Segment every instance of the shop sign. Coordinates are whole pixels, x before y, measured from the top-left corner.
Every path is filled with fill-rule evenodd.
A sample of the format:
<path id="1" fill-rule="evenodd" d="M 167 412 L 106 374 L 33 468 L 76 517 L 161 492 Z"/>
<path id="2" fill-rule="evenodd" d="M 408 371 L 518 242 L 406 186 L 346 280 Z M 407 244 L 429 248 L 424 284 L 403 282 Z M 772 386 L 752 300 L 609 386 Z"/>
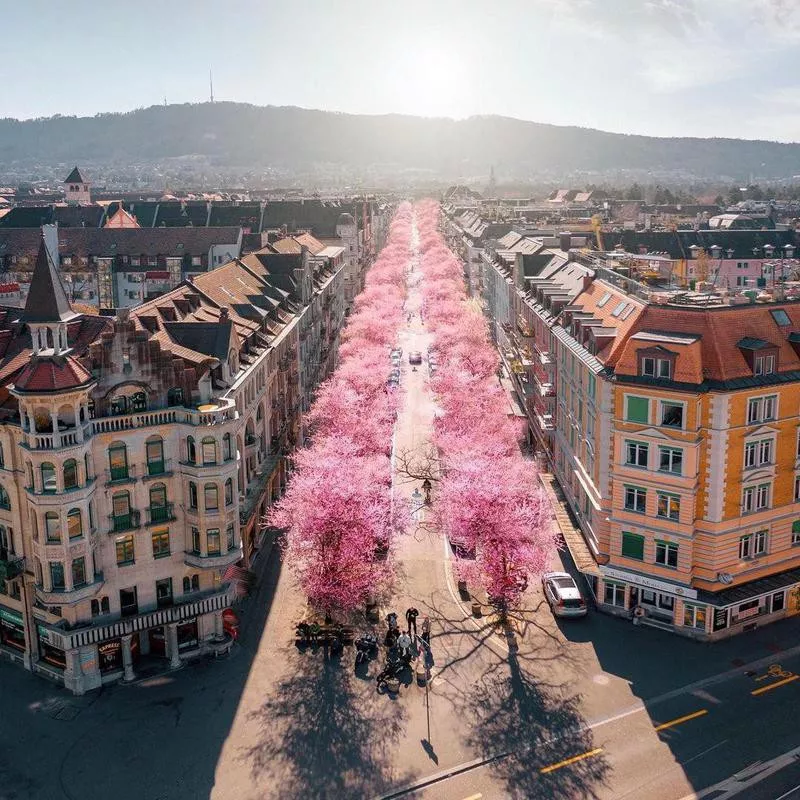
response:
<path id="1" fill-rule="evenodd" d="M 690 599 L 697 599 L 697 590 L 688 587 L 684 587 L 656 579 L 601 565 L 600 569 L 604 577 L 622 581 L 639 586 L 660 592 Z"/>
<path id="2" fill-rule="evenodd" d="M 713 630 L 718 631 L 727 627 L 728 623 L 728 609 L 724 608 L 715 608 L 713 615 Z"/>
<path id="3" fill-rule="evenodd" d="M 46 643 L 50 643 L 50 637 L 49 632 L 44 626 L 38 625 L 37 627 L 39 639 L 42 642 Z"/>
<path id="4" fill-rule="evenodd" d="M 23 625 L 23 619 L 22 615 L 17 612 L 1 608 L 0 607 L 0 620 L 4 620 L 18 625 Z"/>

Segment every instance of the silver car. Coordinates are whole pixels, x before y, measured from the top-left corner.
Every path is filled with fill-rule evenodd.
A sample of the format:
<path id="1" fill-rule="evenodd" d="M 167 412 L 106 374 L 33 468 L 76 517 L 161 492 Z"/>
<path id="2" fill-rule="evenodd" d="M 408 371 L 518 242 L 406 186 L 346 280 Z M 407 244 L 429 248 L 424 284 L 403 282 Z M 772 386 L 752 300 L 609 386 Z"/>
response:
<path id="1" fill-rule="evenodd" d="M 542 575 L 542 584 L 545 597 L 555 617 L 581 617 L 587 614 L 587 606 L 572 576 L 564 572 L 549 572 Z"/>

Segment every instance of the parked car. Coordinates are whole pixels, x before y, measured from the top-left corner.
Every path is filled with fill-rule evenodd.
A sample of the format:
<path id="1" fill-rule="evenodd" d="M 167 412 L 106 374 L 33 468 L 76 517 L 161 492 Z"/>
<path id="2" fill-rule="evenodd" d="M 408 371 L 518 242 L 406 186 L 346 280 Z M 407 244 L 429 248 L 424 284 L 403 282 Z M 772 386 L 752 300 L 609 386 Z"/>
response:
<path id="1" fill-rule="evenodd" d="M 409 351 L 409 363 L 413 365 L 418 365 L 422 364 L 422 353 L 419 351 Z"/>
<path id="2" fill-rule="evenodd" d="M 587 606 L 572 576 L 564 572 L 549 572 L 542 575 L 542 583 L 545 597 L 555 617 L 578 617 L 587 615 Z"/>

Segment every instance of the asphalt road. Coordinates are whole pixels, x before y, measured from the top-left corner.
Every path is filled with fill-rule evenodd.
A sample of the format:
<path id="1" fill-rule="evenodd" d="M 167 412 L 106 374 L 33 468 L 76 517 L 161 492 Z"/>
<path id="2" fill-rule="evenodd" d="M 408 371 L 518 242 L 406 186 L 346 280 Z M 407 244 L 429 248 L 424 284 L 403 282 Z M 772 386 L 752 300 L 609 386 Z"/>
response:
<path id="1" fill-rule="evenodd" d="M 684 800 L 690 798 L 800 799 L 800 766 L 794 751 L 800 744 L 793 713 L 800 697 L 800 625 L 792 619 L 720 644 L 700 644 L 602 615 L 556 624 L 534 585 L 519 616 L 515 648 L 485 619 L 474 620 L 454 592 L 446 546 L 428 529 L 415 484 L 397 477 L 396 501 L 414 503 L 416 521 L 398 549 L 399 568 L 394 609 L 401 615 L 411 603 L 432 620 L 432 677 L 427 691 L 409 675 L 398 695 L 377 695 L 373 679 L 380 665 L 355 673 L 351 648 L 340 662 L 325 660 L 322 650 L 299 651 L 294 643 L 293 624 L 303 613 L 302 599 L 275 552 L 265 564 L 257 595 L 245 601 L 241 640 L 230 657 L 75 698 L 17 668 L 0 663 L 0 800 L 77 800 L 202 798 L 249 800 L 259 798 L 420 798 L 436 800 L 515 798 Z M 396 431 L 396 453 L 424 449 L 433 409 L 424 366 L 415 372 L 405 363 L 402 382 L 408 394 Z M 403 350 L 427 350 L 427 334 L 417 315 L 402 335 Z"/>

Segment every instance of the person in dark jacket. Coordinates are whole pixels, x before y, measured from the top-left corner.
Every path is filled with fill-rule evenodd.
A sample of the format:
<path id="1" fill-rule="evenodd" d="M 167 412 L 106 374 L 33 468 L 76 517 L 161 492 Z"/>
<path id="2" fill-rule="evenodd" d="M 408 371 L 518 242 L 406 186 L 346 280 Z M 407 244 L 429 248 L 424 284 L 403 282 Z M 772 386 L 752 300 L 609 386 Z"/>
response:
<path id="1" fill-rule="evenodd" d="M 417 635 L 416 620 L 418 616 L 419 612 L 415 607 L 411 607 L 407 609 L 405 616 L 407 623 L 408 629 L 408 633 L 410 636 L 413 628 L 413 632 L 415 639 Z"/>

